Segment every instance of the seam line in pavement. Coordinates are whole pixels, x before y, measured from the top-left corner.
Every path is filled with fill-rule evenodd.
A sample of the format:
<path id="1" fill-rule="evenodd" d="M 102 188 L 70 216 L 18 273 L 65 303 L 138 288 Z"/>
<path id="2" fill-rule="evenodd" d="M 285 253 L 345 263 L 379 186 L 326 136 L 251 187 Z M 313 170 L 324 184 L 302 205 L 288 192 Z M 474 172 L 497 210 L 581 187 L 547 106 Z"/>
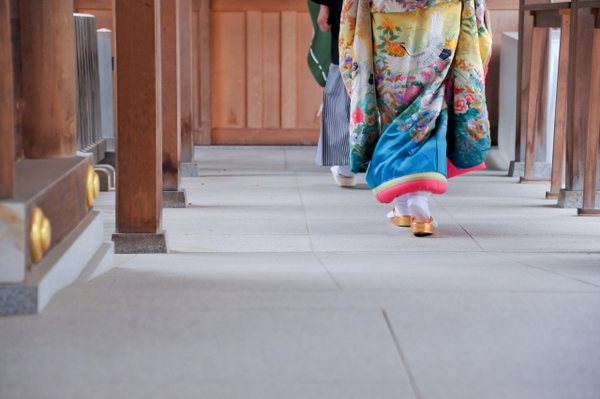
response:
<path id="1" fill-rule="evenodd" d="M 575 277 L 566 275 L 537 266 L 531 265 L 526 263 L 522 261 L 506 258 L 499 255 L 499 253 L 489 253 L 501 259 L 507 260 L 521 264 L 525 266 L 539 270 L 558 276 L 583 283 L 592 286 L 596 288 L 600 288 L 600 285 L 595 284 L 591 282 L 579 279 Z"/>
<path id="2" fill-rule="evenodd" d="M 394 331 L 388 316 L 385 309 L 381 309 L 384 318 L 388 328 L 404 367 L 407 377 L 415 395 L 416 399 L 423 399 L 413 374 L 410 368 L 403 352 L 401 346 L 397 337 Z"/>
<path id="3" fill-rule="evenodd" d="M 338 282 L 327 268 L 315 251 L 311 236 L 307 218 L 306 211 L 301 190 L 300 189 L 299 181 L 297 172 L 294 172 L 294 176 L 296 181 L 296 186 L 302 208 L 303 216 L 305 224 L 306 232 L 311 252 L 325 271 L 329 276 L 336 286 L 339 291 L 343 291 L 342 288 Z"/>

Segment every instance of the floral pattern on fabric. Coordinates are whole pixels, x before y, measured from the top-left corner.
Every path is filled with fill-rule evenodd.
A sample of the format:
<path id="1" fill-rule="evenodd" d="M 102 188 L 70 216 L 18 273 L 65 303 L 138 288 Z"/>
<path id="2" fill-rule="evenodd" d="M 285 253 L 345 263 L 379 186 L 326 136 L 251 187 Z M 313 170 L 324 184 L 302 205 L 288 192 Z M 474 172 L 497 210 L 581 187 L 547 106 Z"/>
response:
<path id="1" fill-rule="evenodd" d="M 344 0 L 340 37 L 340 69 L 351 100 L 350 142 L 351 146 L 351 168 L 356 171 L 368 164 L 367 180 L 374 192 L 379 185 L 388 188 L 396 178 L 404 182 L 410 174 L 427 173 L 446 175 L 446 154 L 454 167 L 469 168 L 484 162 L 490 144 L 489 127 L 485 97 L 485 75 L 490 56 L 491 42 L 483 0 Z M 440 121 L 441 116 L 447 119 L 447 123 Z"/>

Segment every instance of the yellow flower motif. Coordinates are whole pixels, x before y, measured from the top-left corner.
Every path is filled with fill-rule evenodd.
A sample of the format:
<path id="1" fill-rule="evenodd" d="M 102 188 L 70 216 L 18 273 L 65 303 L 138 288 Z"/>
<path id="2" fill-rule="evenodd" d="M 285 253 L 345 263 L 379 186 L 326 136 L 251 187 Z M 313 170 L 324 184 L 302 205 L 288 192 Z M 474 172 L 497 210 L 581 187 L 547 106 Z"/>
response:
<path id="1" fill-rule="evenodd" d="M 388 29 L 392 31 L 394 31 L 397 27 L 396 23 L 391 19 L 389 18 L 385 18 L 382 23 L 381 26 L 381 28 L 385 30 Z"/>
<path id="2" fill-rule="evenodd" d="M 393 43 L 389 44 L 386 48 L 387 53 L 391 55 L 401 57 L 406 55 L 406 51 L 404 47 L 403 47 L 398 43 Z"/>
<path id="3" fill-rule="evenodd" d="M 444 45 L 445 48 L 453 50 L 456 48 L 457 44 L 457 40 L 453 40 L 449 39 L 448 41 L 447 39 Z"/>

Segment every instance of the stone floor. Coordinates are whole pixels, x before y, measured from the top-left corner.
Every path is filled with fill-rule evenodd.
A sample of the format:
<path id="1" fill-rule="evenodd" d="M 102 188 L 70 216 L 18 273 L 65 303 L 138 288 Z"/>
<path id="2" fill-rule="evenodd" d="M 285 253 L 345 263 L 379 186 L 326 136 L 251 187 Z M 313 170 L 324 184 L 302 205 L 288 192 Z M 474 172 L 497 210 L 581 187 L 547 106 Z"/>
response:
<path id="1" fill-rule="evenodd" d="M 390 206 L 376 203 L 362 177 L 357 187 L 344 189 L 336 186 L 327 168 L 314 167 L 314 148 L 197 148 L 200 177 L 183 179 L 189 204 L 187 209 L 164 209 L 163 220 L 172 253 L 160 255 L 116 255 L 115 268 L 86 284 L 73 284 L 57 294 L 40 316 L 0 317 L 0 399 L 111 398 L 376 399 L 399 398 L 430 399 L 600 399 L 600 219 L 576 217 L 576 210 L 558 208 L 544 197 L 546 184 L 519 184 L 503 172 L 487 171 L 454 178 L 446 194 L 434 197 L 430 208 L 440 225 L 435 236 L 416 239 L 409 230 L 391 226 L 385 218 Z M 114 193 L 102 193 L 94 208 L 104 210 L 106 240 L 114 230 Z"/>

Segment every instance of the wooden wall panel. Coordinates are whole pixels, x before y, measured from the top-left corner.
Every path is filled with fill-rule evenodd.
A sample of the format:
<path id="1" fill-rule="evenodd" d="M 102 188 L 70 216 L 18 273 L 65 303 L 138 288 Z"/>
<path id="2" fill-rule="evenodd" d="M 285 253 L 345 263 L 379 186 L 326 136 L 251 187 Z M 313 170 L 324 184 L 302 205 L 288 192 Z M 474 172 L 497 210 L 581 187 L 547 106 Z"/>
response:
<path id="1" fill-rule="evenodd" d="M 277 12 L 286 11 L 307 12 L 307 0 L 223 0 L 212 0 L 211 6 L 213 11 L 227 12 L 244 11 L 252 11 L 259 10 L 264 12 L 277 11 Z"/>
<path id="2" fill-rule="evenodd" d="M 294 128 L 297 124 L 297 50 L 296 46 L 297 38 L 297 13 L 293 11 L 286 11 L 282 13 L 282 31 L 281 35 L 282 39 L 282 91 L 281 95 L 282 123 L 282 128 Z"/>
<path id="3" fill-rule="evenodd" d="M 252 128 L 263 128 L 263 88 L 264 84 L 263 79 L 263 21 L 262 12 L 258 11 L 250 11 L 246 13 L 246 34 L 247 86 L 246 94 L 247 108 L 247 127 Z"/>
<path id="4" fill-rule="evenodd" d="M 264 85 L 263 90 L 263 126 L 266 128 L 279 128 L 281 125 L 281 29 L 281 13 L 264 13 L 263 18 L 263 56 L 264 64 L 262 73 Z"/>
<path id="5" fill-rule="evenodd" d="M 244 39 L 246 31 L 245 26 L 246 14 L 241 12 L 225 13 L 212 13 L 211 30 L 212 52 L 211 67 L 213 79 L 212 84 L 212 113 L 213 127 L 242 128 L 246 127 L 246 68 L 245 49 L 246 43 Z"/>
<path id="6" fill-rule="evenodd" d="M 108 29 L 112 31 L 114 30 L 114 25 L 113 10 L 111 9 L 86 8 L 81 7 L 76 7 L 76 12 L 81 13 L 94 15 L 96 17 L 97 27 L 99 29 Z"/>

